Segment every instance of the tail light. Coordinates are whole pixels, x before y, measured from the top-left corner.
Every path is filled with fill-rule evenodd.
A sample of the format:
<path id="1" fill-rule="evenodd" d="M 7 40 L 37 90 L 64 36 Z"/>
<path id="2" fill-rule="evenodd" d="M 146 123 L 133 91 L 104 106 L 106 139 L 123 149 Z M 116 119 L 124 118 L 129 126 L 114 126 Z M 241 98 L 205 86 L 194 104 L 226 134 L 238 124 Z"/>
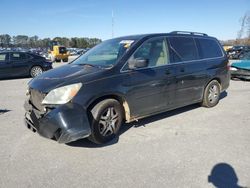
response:
<path id="1" fill-rule="evenodd" d="M 227 66 L 227 70 L 230 70 L 230 66 L 231 68 L 230 63 L 231 62 L 227 61 L 227 65 L 225 66 Z"/>

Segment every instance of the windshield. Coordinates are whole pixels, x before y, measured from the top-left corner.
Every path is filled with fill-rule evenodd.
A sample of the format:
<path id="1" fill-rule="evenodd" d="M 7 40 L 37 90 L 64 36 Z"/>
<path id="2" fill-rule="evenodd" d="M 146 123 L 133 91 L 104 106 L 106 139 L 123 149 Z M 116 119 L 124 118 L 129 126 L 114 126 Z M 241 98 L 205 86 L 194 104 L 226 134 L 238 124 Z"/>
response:
<path id="1" fill-rule="evenodd" d="M 129 49 L 134 40 L 133 40 L 112 39 L 103 42 L 100 44 L 96 46 L 83 55 L 77 59 L 71 64 L 88 64 L 88 65 L 109 67 L 115 65 L 115 64 L 120 57 Z"/>
<path id="2" fill-rule="evenodd" d="M 59 47 L 59 53 L 62 54 L 67 52 L 66 48 L 64 47 Z"/>

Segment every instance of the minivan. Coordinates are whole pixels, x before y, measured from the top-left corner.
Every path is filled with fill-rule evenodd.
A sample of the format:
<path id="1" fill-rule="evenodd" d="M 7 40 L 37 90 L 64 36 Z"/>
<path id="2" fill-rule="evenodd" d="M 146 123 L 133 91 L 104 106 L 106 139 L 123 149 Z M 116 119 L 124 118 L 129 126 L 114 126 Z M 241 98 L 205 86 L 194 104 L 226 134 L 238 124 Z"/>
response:
<path id="1" fill-rule="evenodd" d="M 60 67 L 46 72 L 30 81 L 28 85 L 26 105 L 25 121 L 28 128 L 44 137 L 56 140 L 60 143 L 67 143 L 86 137 L 95 143 L 100 144 L 108 142 L 118 135 L 121 125 L 135 120 L 195 103 L 199 103 L 205 107 L 214 107 L 219 101 L 221 92 L 229 88 L 229 80 L 228 59 L 222 47 L 217 39 L 206 34 L 193 32 L 176 31 L 171 33 L 159 34 L 147 34 L 122 37 L 107 40 L 96 46 L 69 64 Z"/>

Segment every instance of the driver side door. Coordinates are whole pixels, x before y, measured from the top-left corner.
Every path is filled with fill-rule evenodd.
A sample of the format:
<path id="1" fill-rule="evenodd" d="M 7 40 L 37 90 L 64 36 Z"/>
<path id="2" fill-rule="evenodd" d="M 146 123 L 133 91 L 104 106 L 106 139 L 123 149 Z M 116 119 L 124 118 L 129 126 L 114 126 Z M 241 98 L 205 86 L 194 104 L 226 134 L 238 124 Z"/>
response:
<path id="1" fill-rule="evenodd" d="M 166 41 L 164 37 L 154 37 L 144 42 L 131 56 L 128 61 L 131 59 L 144 59 L 148 61 L 148 66 L 143 68 L 136 68 L 132 70 L 128 68 L 128 63 L 126 65 L 122 70 L 123 74 L 127 74 L 125 84 L 128 89 L 127 96 L 129 103 L 132 117 L 139 117 L 152 114 L 161 111 L 166 108 L 166 105 L 168 100 L 166 97 L 166 87 L 171 87 L 169 83 L 173 81 L 174 69 L 169 66 L 169 55 Z"/>
<path id="2" fill-rule="evenodd" d="M 0 78 L 7 78 L 12 76 L 11 70 L 12 72 L 12 66 L 9 60 L 9 53 L 7 52 L 2 52 L 4 53 L 0 53 Z"/>

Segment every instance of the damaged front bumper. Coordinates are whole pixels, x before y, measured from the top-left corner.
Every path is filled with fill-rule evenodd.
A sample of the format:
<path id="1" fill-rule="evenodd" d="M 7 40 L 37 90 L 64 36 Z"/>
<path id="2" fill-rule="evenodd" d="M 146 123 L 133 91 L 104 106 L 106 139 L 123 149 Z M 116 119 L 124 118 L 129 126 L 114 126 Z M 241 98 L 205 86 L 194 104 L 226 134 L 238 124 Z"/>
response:
<path id="1" fill-rule="evenodd" d="M 250 80 L 250 70 L 240 69 L 236 69 L 238 70 L 230 70 L 231 78 L 236 78 Z"/>
<path id="2" fill-rule="evenodd" d="M 24 107 L 26 111 L 25 116 L 25 122 L 26 126 L 34 132 L 36 132 L 40 135 L 47 138 L 56 140 L 60 143 L 67 143 L 83 138 L 87 137 L 91 134 L 91 130 L 88 119 L 86 110 L 79 105 L 72 103 L 68 103 L 57 107 L 46 113 L 43 113 L 38 110 L 31 104 L 29 100 L 26 100 Z"/>

